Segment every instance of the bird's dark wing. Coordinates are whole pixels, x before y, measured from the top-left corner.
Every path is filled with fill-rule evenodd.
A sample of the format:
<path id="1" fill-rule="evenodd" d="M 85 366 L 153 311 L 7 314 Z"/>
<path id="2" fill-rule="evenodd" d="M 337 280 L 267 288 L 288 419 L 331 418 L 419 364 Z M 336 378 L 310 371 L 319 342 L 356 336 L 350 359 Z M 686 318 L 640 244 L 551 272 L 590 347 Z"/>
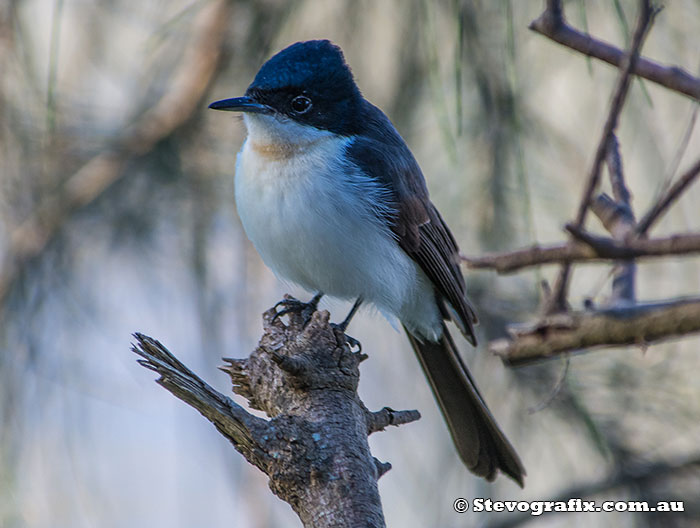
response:
<path id="1" fill-rule="evenodd" d="M 392 201 L 390 212 L 383 217 L 390 225 L 400 247 L 417 263 L 434 285 L 435 296 L 444 318 L 452 318 L 469 341 L 476 345 L 473 327 L 476 317 L 466 298 L 465 285 L 459 266 L 459 257 L 457 244 L 441 216 L 430 200 L 423 176 L 417 163 L 407 146 L 386 116 L 368 103 L 361 114 L 364 124 L 348 147 L 347 154 L 349 161 L 375 180 L 390 194 Z M 407 329 L 407 334 L 444 416 L 460 457 L 471 471 L 492 481 L 499 469 L 522 486 L 525 471 L 516 452 L 501 431 L 487 407 L 466 365 L 461 358 L 444 323 L 441 338 L 435 342 L 412 335 Z"/>
<path id="2" fill-rule="evenodd" d="M 367 103 L 365 115 L 370 117 L 366 120 L 361 134 L 354 138 L 347 150 L 348 159 L 365 173 L 374 178 L 391 194 L 395 212 L 392 218 L 387 218 L 400 246 L 420 267 L 432 282 L 444 317 L 453 319 L 464 335 L 472 344 L 476 344 L 473 326 L 476 321 L 475 314 L 466 297 L 466 287 L 459 265 L 459 251 L 454 238 L 438 211 L 430 201 L 424 178 L 417 162 L 407 146 L 389 120 L 379 109 Z M 449 308 L 445 306 L 444 301 L 449 302 Z"/>

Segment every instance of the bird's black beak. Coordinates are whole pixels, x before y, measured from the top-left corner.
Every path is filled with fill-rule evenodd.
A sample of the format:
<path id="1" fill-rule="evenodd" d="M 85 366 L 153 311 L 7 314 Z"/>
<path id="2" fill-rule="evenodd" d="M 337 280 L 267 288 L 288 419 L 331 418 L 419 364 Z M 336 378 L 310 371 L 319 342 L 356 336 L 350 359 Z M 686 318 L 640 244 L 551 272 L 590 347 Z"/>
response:
<path id="1" fill-rule="evenodd" d="M 235 98 L 226 99 L 214 102 L 209 105 L 209 108 L 217 110 L 267 114 L 272 113 L 272 108 L 263 104 L 256 102 L 252 98 L 244 96 Z"/>

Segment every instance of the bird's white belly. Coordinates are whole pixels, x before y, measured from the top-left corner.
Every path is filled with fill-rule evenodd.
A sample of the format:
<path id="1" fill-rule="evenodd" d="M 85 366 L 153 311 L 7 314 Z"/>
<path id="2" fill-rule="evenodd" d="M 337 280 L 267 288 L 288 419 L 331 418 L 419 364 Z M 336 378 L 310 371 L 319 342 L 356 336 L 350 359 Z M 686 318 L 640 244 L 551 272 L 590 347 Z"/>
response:
<path id="1" fill-rule="evenodd" d="M 264 261 L 278 276 L 311 290 L 346 299 L 353 299 L 361 296 L 385 312 L 396 315 L 407 326 L 414 327 L 424 335 L 432 334 L 439 320 L 430 283 L 415 263 L 399 246 L 386 223 L 376 214 L 381 208 L 381 190 L 375 182 L 357 173 L 350 174 L 347 167 L 325 161 L 342 159 L 342 152 L 348 139 L 337 137 L 323 138 L 309 148 L 290 155 L 264 155 L 249 138 L 238 155 L 236 174 L 236 203 L 245 231 Z M 427 325 L 430 329 L 417 328 Z"/>

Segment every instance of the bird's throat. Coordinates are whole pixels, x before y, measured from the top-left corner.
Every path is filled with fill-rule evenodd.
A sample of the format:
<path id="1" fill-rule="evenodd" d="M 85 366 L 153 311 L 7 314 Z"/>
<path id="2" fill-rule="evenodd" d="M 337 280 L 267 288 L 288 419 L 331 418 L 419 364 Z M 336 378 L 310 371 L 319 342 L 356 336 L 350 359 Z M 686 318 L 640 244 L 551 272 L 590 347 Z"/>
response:
<path id="1" fill-rule="evenodd" d="M 257 141 L 253 139 L 250 143 L 251 148 L 255 154 L 268 161 L 276 161 L 285 160 L 307 151 L 312 145 L 312 143 L 302 143 L 304 144 L 281 142 Z"/>
<path id="2" fill-rule="evenodd" d="M 275 115 L 245 114 L 244 118 L 248 132 L 247 142 L 255 155 L 266 161 L 283 161 L 301 155 L 310 153 L 320 146 L 321 142 L 327 142 L 334 139 L 334 135 L 327 131 L 321 130 L 295 122 L 290 119 Z"/>

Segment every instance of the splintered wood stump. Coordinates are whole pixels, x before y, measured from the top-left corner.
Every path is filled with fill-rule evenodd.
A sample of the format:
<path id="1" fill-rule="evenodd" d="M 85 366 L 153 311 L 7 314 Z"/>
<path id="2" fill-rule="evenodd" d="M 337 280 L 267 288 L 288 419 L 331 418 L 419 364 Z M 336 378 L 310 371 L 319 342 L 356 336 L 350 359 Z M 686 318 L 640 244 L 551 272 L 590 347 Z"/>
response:
<path id="1" fill-rule="evenodd" d="M 255 351 L 246 359 L 225 359 L 226 365 L 220 368 L 230 375 L 234 392 L 246 398 L 252 408 L 264 411 L 271 418 L 267 420 L 252 415 L 232 400 L 214 390 L 183 365 L 159 342 L 141 334 L 135 334 L 137 343 L 132 350 L 143 358 L 138 362 L 161 375 L 156 382 L 205 415 L 247 460 L 268 475 L 270 488 L 277 496 L 291 505 L 305 527 L 381 527 L 385 525 L 376 481 L 392 466 L 371 456 L 367 439 L 370 434 L 391 425 L 398 425 L 420 419 L 418 411 L 395 411 L 387 408 L 371 413 L 358 397 L 359 365 L 368 356 L 351 350 L 344 333 L 330 324 L 328 311 L 314 312 L 307 324 L 301 314 L 289 314 L 289 324 L 284 324 L 273 308 L 263 314 L 264 333 Z"/>

